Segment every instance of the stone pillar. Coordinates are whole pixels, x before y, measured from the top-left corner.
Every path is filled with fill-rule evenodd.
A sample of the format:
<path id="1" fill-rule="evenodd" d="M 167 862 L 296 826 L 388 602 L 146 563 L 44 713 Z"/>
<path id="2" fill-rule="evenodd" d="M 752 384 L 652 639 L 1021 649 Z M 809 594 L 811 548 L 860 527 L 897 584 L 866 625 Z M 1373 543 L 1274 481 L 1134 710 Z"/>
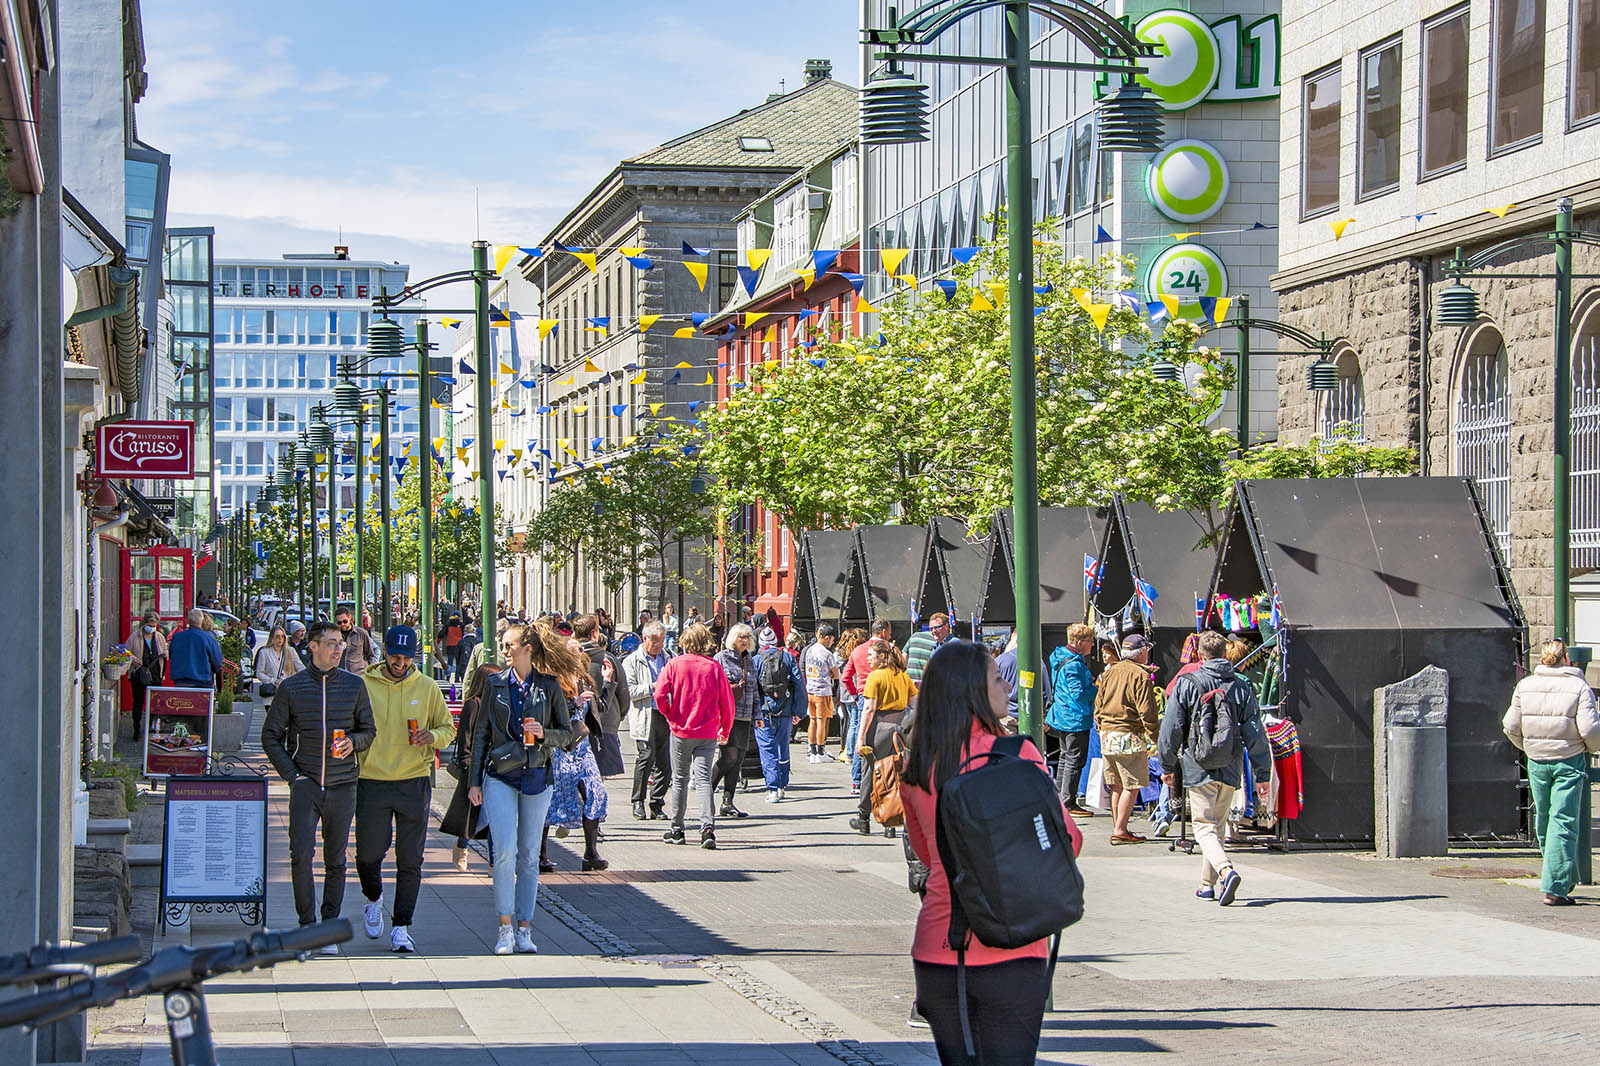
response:
<path id="1" fill-rule="evenodd" d="M 1446 725 L 1448 713 L 1448 673 L 1431 665 L 1409 678 L 1374 690 L 1374 733 L 1375 845 L 1381 859 L 1445 855 L 1448 847 L 1448 781 Z"/>

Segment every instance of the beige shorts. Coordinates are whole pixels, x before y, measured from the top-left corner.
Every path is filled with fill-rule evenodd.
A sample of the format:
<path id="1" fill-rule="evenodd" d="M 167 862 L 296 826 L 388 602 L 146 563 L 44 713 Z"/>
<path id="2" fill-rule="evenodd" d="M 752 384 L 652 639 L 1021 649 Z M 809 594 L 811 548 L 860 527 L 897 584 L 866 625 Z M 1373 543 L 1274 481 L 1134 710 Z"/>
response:
<path id="1" fill-rule="evenodd" d="M 1149 752 L 1126 754 L 1103 754 L 1105 765 L 1104 776 L 1108 786 L 1131 790 L 1143 789 L 1149 782 Z"/>
<path id="2" fill-rule="evenodd" d="M 808 694 L 808 714 L 811 718 L 819 720 L 828 720 L 834 716 L 834 704 L 832 696 L 823 696 Z"/>

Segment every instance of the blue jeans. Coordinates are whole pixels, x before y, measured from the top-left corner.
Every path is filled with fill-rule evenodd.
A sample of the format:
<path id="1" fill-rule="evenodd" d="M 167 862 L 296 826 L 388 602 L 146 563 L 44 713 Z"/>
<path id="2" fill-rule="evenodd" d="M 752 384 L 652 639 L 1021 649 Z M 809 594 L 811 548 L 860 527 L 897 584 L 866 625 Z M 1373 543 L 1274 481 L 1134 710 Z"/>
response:
<path id="1" fill-rule="evenodd" d="M 851 774 L 853 784 L 859 784 L 862 772 L 862 762 L 857 750 L 859 743 L 859 735 L 863 714 L 861 701 L 857 699 L 845 703 L 846 723 L 845 751 L 850 755 Z"/>
<path id="2" fill-rule="evenodd" d="M 532 923 L 538 888 L 538 863 L 546 817 L 554 791 L 548 787 L 536 795 L 528 795 L 490 775 L 484 774 L 483 805 L 489 821 L 492 839 L 498 844 L 493 850 L 493 889 L 496 912 L 500 916 L 513 915 L 519 923 Z"/>
<path id="3" fill-rule="evenodd" d="M 790 746 L 794 725 L 793 716 L 785 715 L 761 719 L 766 725 L 756 727 L 754 731 L 766 786 L 769 790 L 787 788 L 789 784 L 790 770 Z"/>

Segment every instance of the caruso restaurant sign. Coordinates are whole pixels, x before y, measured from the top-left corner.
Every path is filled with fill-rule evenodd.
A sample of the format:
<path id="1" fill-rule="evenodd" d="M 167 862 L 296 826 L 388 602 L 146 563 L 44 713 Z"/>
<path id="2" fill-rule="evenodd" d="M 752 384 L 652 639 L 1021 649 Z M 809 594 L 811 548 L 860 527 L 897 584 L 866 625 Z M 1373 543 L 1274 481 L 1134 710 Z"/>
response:
<path id="1" fill-rule="evenodd" d="M 192 479 L 194 475 L 194 423 L 189 421 L 123 421 L 99 427 L 96 436 L 96 472 L 98 476 L 152 479 Z"/>

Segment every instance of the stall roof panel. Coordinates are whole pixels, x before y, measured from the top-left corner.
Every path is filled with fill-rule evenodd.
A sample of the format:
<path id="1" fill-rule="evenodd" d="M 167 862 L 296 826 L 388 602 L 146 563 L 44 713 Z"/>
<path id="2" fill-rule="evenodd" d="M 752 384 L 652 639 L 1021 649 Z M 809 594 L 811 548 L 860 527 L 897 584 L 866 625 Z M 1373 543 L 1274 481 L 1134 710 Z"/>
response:
<path id="1" fill-rule="evenodd" d="M 1160 511 L 1146 503 L 1123 500 L 1119 505 L 1126 525 L 1122 530 L 1131 568 L 1156 590 L 1155 623 L 1164 626 L 1186 626 L 1194 624 L 1194 596 L 1206 596 L 1209 591 L 1216 559 L 1216 548 L 1202 544 L 1206 533 L 1195 517 L 1184 511 Z"/>
<path id="2" fill-rule="evenodd" d="M 929 532 L 925 525 L 863 525 L 855 528 L 863 585 L 867 598 L 867 609 L 871 619 L 887 618 L 893 621 L 911 621 L 923 584 L 924 568 Z"/>
<path id="3" fill-rule="evenodd" d="M 1261 554 L 1279 591 L 1287 621 L 1292 625 L 1334 629 L 1480 629 L 1516 627 L 1520 624 L 1506 599 L 1477 508 L 1464 479 L 1451 477 L 1418 478 L 1291 479 L 1246 481 L 1240 485 Z"/>

